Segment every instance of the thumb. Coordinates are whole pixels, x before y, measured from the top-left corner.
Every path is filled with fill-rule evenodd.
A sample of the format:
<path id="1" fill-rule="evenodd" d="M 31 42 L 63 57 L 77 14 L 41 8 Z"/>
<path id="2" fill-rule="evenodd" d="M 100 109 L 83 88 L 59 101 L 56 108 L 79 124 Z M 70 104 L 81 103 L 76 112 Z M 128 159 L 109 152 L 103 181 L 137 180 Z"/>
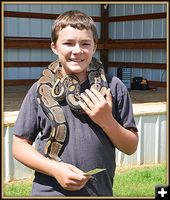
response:
<path id="1" fill-rule="evenodd" d="M 70 165 L 70 167 L 71 171 L 75 172 L 77 174 L 82 174 L 83 176 L 84 172 L 83 171 L 76 167 L 72 165 Z"/>

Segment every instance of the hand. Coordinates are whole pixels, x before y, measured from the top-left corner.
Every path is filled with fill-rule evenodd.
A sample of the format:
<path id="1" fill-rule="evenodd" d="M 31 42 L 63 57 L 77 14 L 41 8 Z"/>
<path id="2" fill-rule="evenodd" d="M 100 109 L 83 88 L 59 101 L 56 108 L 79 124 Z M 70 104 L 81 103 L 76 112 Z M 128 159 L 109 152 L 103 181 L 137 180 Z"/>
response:
<path id="1" fill-rule="evenodd" d="M 97 124 L 101 126 L 102 126 L 103 123 L 107 123 L 108 120 L 112 118 L 109 117 L 112 117 L 112 97 L 109 88 L 106 92 L 106 99 L 99 91 L 95 90 L 97 89 L 91 88 L 91 90 L 86 89 L 85 91 L 87 95 L 81 93 L 81 97 L 84 101 L 85 102 L 81 101 L 79 103 L 82 108 L 91 119 Z"/>
<path id="2" fill-rule="evenodd" d="M 63 188 L 70 191 L 74 191 L 82 189 L 86 184 L 87 182 L 91 177 L 92 176 L 85 176 L 83 171 L 82 171 L 76 167 L 70 164 L 65 163 L 61 162 L 57 163 L 57 165 L 55 161 L 55 169 L 53 173 L 53 175 Z"/>

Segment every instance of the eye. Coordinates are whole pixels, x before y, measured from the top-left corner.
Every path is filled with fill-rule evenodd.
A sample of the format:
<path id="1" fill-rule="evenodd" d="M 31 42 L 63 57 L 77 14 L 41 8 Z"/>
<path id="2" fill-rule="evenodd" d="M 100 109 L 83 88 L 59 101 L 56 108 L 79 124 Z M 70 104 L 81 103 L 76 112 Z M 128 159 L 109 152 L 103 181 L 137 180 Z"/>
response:
<path id="1" fill-rule="evenodd" d="M 64 42 L 63 45 L 74 45 L 70 42 Z"/>
<path id="2" fill-rule="evenodd" d="M 89 43 L 83 43 L 84 46 L 89 46 L 91 44 Z"/>

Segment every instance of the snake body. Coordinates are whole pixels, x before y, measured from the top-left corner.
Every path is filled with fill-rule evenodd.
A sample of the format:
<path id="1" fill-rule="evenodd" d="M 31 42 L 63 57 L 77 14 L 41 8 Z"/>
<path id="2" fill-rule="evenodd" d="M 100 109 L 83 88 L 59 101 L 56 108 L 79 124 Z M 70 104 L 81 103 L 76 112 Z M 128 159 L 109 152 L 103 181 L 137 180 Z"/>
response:
<path id="1" fill-rule="evenodd" d="M 37 98 L 38 103 L 40 104 L 44 112 L 51 122 L 52 126 L 51 132 L 44 149 L 44 153 L 47 158 L 53 159 L 57 161 L 61 161 L 59 154 L 62 148 L 66 138 L 68 130 L 68 128 L 64 113 L 59 103 L 65 99 L 70 107 L 70 109 L 79 113 L 83 114 L 84 112 L 82 108 L 81 108 L 79 104 L 81 89 L 78 78 L 74 74 L 63 76 L 61 72 L 61 66 L 58 59 L 50 64 L 47 68 L 43 70 L 42 75 L 38 81 L 37 88 L 38 97 Z M 103 66 L 101 62 L 95 58 L 93 58 L 87 69 L 87 76 L 91 87 L 95 88 L 105 96 L 108 86 Z"/>

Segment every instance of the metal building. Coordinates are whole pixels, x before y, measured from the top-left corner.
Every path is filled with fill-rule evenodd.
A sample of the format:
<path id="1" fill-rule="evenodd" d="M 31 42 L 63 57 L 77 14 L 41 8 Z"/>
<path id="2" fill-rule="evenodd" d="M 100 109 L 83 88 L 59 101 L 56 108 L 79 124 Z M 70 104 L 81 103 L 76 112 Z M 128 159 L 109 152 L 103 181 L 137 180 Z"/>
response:
<path id="1" fill-rule="evenodd" d="M 136 77 L 145 77 L 149 82 L 151 87 L 160 87 L 165 89 L 167 86 L 166 80 L 167 72 L 167 37 L 168 33 L 167 24 L 167 5 L 165 2 L 145 3 L 111 3 L 107 4 L 89 3 L 51 3 L 14 3 L 11 2 L 2 4 L 3 15 L 4 45 L 3 59 L 4 63 L 3 69 L 4 83 L 4 87 L 29 85 L 33 84 L 40 76 L 43 69 L 51 62 L 56 59 L 50 48 L 51 25 L 56 17 L 61 13 L 68 10 L 79 10 L 84 12 L 91 16 L 96 23 L 99 37 L 98 49 L 95 55 L 97 58 L 101 59 L 105 67 L 106 72 L 111 75 L 117 75 L 117 69 L 122 66 L 131 68 L 131 78 Z M 157 103 L 143 104 L 133 104 L 135 118 L 139 131 L 140 140 L 137 152 L 132 156 L 127 156 L 117 150 L 117 165 L 147 164 L 165 162 L 167 161 L 167 133 L 167 105 L 165 100 Z M 5 110 L 4 113 L 4 164 L 4 177 L 5 181 L 27 177 L 32 175 L 32 171 L 19 163 L 12 158 L 11 152 L 12 132 L 18 111 L 12 112 Z"/>

